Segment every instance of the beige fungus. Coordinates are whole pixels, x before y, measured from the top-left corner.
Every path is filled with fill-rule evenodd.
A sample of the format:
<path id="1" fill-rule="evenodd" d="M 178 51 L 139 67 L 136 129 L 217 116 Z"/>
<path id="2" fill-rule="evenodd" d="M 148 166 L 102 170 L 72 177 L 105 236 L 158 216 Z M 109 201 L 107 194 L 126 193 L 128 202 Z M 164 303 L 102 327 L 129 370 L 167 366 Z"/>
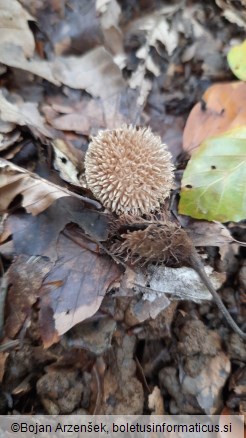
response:
<path id="1" fill-rule="evenodd" d="M 161 204 L 169 195 L 173 179 L 173 167 L 171 163 L 171 156 L 162 142 L 160 137 L 153 134 L 149 128 L 136 128 L 132 126 L 124 126 L 121 128 L 113 130 L 100 131 L 97 136 L 93 138 L 88 148 L 85 159 L 85 173 L 88 186 L 95 196 L 105 207 L 118 214 L 127 213 L 137 215 L 151 212 L 159 209 Z"/>
<path id="2" fill-rule="evenodd" d="M 184 230 L 174 223 L 170 222 L 171 221 L 164 222 L 157 220 L 142 230 L 132 231 L 125 234 L 121 234 L 123 241 L 113 245 L 112 249 L 114 254 L 123 256 L 126 261 L 129 259 L 132 264 L 139 263 L 143 265 L 147 263 L 151 263 L 156 262 L 165 264 L 171 260 L 178 263 L 182 261 L 186 261 L 192 251 L 193 247 L 192 244 Z"/>

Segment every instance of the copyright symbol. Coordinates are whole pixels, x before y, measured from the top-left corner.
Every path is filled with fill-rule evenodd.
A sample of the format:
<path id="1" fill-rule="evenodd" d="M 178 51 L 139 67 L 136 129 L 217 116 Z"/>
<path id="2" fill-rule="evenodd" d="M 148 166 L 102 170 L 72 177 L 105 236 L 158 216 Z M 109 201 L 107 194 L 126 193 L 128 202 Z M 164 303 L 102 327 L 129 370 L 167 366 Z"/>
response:
<path id="1" fill-rule="evenodd" d="M 19 432 L 20 428 L 20 425 L 17 423 L 12 423 L 11 426 L 11 431 L 14 432 Z"/>

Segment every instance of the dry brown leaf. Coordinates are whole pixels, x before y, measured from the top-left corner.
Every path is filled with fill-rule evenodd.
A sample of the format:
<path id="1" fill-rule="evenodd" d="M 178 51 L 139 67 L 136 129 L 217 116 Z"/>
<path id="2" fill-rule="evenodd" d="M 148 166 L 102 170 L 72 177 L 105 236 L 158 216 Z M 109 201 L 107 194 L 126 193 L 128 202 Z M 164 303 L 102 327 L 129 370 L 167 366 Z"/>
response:
<path id="1" fill-rule="evenodd" d="M 19 139 L 21 135 L 20 131 L 16 130 L 15 130 L 10 133 L 2 134 L 0 134 L 0 152 L 2 152 L 4 151 L 14 144 Z"/>
<path id="2" fill-rule="evenodd" d="M 71 224 L 69 231 L 75 241 L 80 235 L 82 231 L 98 241 L 102 241 L 106 240 L 108 236 L 107 225 L 107 218 L 103 215 L 94 210 L 85 208 L 82 202 L 76 198 L 68 197 L 57 199 L 57 200 L 43 212 L 35 216 L 21 212 L 9 215 L 6 222 L 5 229 L 5 233 L 11 230 L 15 254 L 38 255 L 47 257 L 53 261 L 57 259 L 57 242 L 60 234 L 67 224 L 73 223 L 78 225 L 74 231 Z"/>
<path id="3" fill-rule="evenodd" d="M 234 2 L 233 1 L 223 0 L 215 0 L 217 5 L 223 10 L 223 11 L 222 15 L 230 22 L 240 27 L 246 28 L 246 11 L 245 9 L 246 5 L 245 0 L 240 0 L 234 4 Z"/>
<path id="4" fill-rule="evenodd" d="M 81 133 L 87 135 L 91 133 L 92 128 L 97 129 L 105 127 L 105 118 L 103 112 L 103 104 L 102 100 L 98 99 L 93 99 L 87 102 L 83 100 L 70 105 L 66 104 L 59 104 L 51 102 L 51 106 L 46 105 L 42 107 L 42 110 L 45 115 L 46 119 L 54 128 L 65 131 L 73 131 Z"/>
<path id="5" fill-rule="evenodd" d="M 15 123 L 5 122 L 0 119 L 0 132 L 4 134 L 8 134 L 8 133 L 12 132 L 15 127 Z"/>
<path id="6" fill-rule="evenodd" d="M 175 268 L 160 266 L 156 267 L 149 265 L 145 271 L 141 270 L 138 271 L 133 283 L 131 287 L 135 287 L 138 286 L 139 290 L 143 287 L 144 291 L 144 297 L 150 301 L 152 301 L 160 296 L 167 294 L 170 299 L 170 294 L 174 299 L 189 300 L 196 302 L 201 302 L 201 300 L 208 300 L 213 299 L 211 295 L 197 273 L 192 269 L 187 267 Z M 211 266 L 206 266 L 205 270 L 216 289 L 220 287 L 225 280 L 225 275 L 222 273 L 218 273 L 212 270 Z M 131 277 L 128 281 L 128 287 L 132 280 Z M 129 275 L 128 270 L 123 277 Z"/>
<path id="7" fill-rule="evenodd" d="M 158 10 L 151 13 L 147 15 L 142 18 L 136 19 L 130 27 L 130 31 L 137 31 L 141 30 L 146 31 L 147 35 L 148 45 L 156 47 L 158 50 L 157 43 L 158 41 L 162 43 L 166 48 L 168 55 L 171 55 L 176 48 L 178 44 L 179 39 L 178 35 L 178 31 L 173 25 L 168 23 L 167 18 L 176 13 L 180 6 L 179 1 L 176 4 L 164 6 Z"/>
<path id="8" fill-rule="evenodd" d="M 19 161 L 22 163 L 27 163 L 28 159 L 32 159 L 33 158 L 30 158 L 35 156 L 36 149 L 33 143 L 31 142 L 22 142 L 23 139 L 20 132 L 19 131 L 20 140 L 19 142 L 19 138 L 17 143 L 13 145 L 2 154 L 2 157 L 7 160 L 12 160 L 13 158 L 15 162 L 17 165 Z M 34 153 L 35 154 L 31 155 L 33 151 Z"/>
<path id="9" fill-rule="evenodd" d="M 157 42 L 158 41 L 162 42 L 166 48 L 167 52 L 169 56 L 172 55 L 178 44 L 179 39 L 178 36 L 178 31 L 174 28 L 172 26 L 168 25 L 168 23 L 163 17 L 159 18 L 159 16 L 157 19 L 153 21 L 152 27 L 152 31 L 150 37 L 149 44 L 153 46 L 156 46 Z"/>
<path id="10" fill-rule="evenodd" d="M 64 84 L 72 88 L 79 89 L 83 89 L 94 96 L 105 98 L 121 92 L 125 86 L 125 82 L 123 78 L 120 70 L 114 62 L 112 57 L 104 47 L 100 46 L 79 57 L 72 56 L 68 57 L 59 57 L 54 60 L 54 74 L 57 79 Z"/>
<path id="11" fill-rule="evenodd" d="M 21 328 L 27 317 L 31 315 L 32 305 L 37 301 L 39 288 L 41 287 L 44 277 L 47 275 L 51 268 L 52 264 L 43 258 L 39 257 L 31 257 L 22 255 L 17 257 L 11 266 L 8 272 L 8 281 L 11 286 L 7 294 L 6 307 L 6 313 L 5 334 L 10 338 L 14 338 Z"/>
<path id="12" fill-rule="evenodd" d="M 11 122 L 21 126 L 28 126 L 34 133 L 40 133 L 46 137 L 52 137 L 55 135 L 53 131 L 44 125 L 44 118 L 40 114 L 37 107 L 37 104 L 33 102 L 20 102 L 16 104 L 11 103 L 6 99 L 0 90 L 0 117 L 2 121 L 7 122 Z"/>
<path id="13" fill-rule="evenodd" d="M 136 55 L 141 61 L 129 80 L 128 82 L 131 89 L 139 89 L 138 105 L 143 106 L 152 87 L 152 81 L 146 76 L 146 72 L 150 71 L 157 77 L 160 75 L 161 71 L 159 66 L 153 61 L 151 53 L 151 47 L 155 47 L 158 52 L 159 47 L 158 46 L 160 41 L 165 46 L 169 56 L 171 56 L 178 44 L 179 39 L 178 36 L 178 31 L 173 25 L 169 25 L 166 17 L 175 13 L 179 8 L 179 4 L 165 6 L 157 11 L 154 12 L 134 21 L 132 25 L 130 25 L 130 32 L 146 31 L 146 42 L 136 53 Z"/>
<path id="14" fill-rule="evenodd" d="M 125 82 L 120 69 L 114 62 L 112 56 L 104 47 L 100 46 L 92 50 L 81 56 L 58 57 L 51 61 L 40 60 L 36 58 L 27 60 L 21 48 L 12 44 L 6 43 L 0 52 L 0 62 L 9 66 L 22 69 L 37 75 L 57 85 L 63 84 L 76 89 L 84 89 L 93 96 L 98 97 L 106 98 L 122 91 L 125 86 Z"/>
<path id="15" fill-rule="evenodd" d="M 224 225 L 219 222 L 210 222 L 201 220 L 197 220 L 187 216 L 179 215 L 179 221 L 180 225 L 185 228 L 186 231 L 189 235 L 192 240 L 193 244 L 197 247 L 202 246 L 221 246 L 227 243 L 237 242 L 231 235 L 228 229 Z"/>
<path id="16" fill-rule="evenodd" d="M 37 215 L 48 208 L 55 200 L 65 196 L 72 196 L 98 207 L 101 206 L 97 202 L 76 194 L 68 190 L 40 177 L 36 174 L 30 172 L 3 159 L 0 159 L 0 210 L 5 211 L 17 195 L 22 195 L 22 205 L 26 210 L 29 213 L 33 215 Z"/>
<path id="17" fill-rule="evenodd" d="M 153 416 L 154 415 L 164 415 L 165 410 L 164 409 L 164 403 L 160 388 L 157 386 L 155 386 L 151 394 L 148 395 L 148 407 L 151 411 Z"/>
<path id="18" fill-rule="evenodd" d="M 95 314 L 99 307 L 105 294 L 111 285 L 121 274 L 119 267 L 108 257 L 86 249 L 87 242 L 82 236 L 75 242 L 64 235 L 60 235 L 59 241 L 57 246 L 58 254 L 58 261 L 45 280 L 44 287 L 44 292 L 41 291 L 41 310 L 43 303 L 43 297 L 45 297 L 45 308 L 52 309 L 56 332 L 61 335 L 67 332 L 70 328 Z M 45 321 L 41 321 L 42 326 L 45 330 Z M 46 335 L 45 331 L 41 334 L 44 340 Z M 63 282 L 58 288 L 56 282 Z M 44 318 L 46 314 L 42 314 Z"/>
<path id="19" fill-rule="evenodd" d="M 147 43 L 139 49 L 136 53 L 136 55 L 139 59 L 144 60 L 145 60 L 145 69 L 151 72 L 157 77 L 159 76 L 161 72 L 160 67 L 153 59 L 152 56 L 149 55 L 149 47 Z"/>
<path id="20" fill-rule="evenodd" d="M 74 113 L 69 113 L 71 114 L 67 114 L 56 117 L 52 119 L 49 119 L 51 125 L 56 129 L 66 131 L 73 131 L 87 135 L 90 133 L 90 128 L 91 124 L 86 114 Z"/>
<path id="21" fill-rule="evenodd" d="M 67 141 L 57 139 L 52 142 L 53 149 L 55 155 L 53 164 L 56 170 L 58 170 L 61 178 L 65 181 L 70 183 L 82 187 L 80 182 L 79 177 L 82 172 L 83 168 L 83 157 L 84 159 L 83 153 L 74 147 Z"/>
<path id="22" fill-rule="evenodd" d="M 137 103 L 140 107 L 144 105 L 148 96 L 149 93 L 152 87 L 152 82 L 149 78 L 145 77 L 146 70 L 146 66 L 145 63 L 140 63 L 137 68 L 133 73 L 131 77 L 128 82 L 129 82 L 129 86 L 133 89 L 138 89 L 139 95 L 137 99 Z"/>
<path id="23" fill-rule="evenodd" d="M 0 0 L 0 51 L 2 51 L 5 43 L 11 43 L 22 47 L 23 51 L 27 57 L 32 57 L 35 47 L 35 41 L 32 33 L 28 25 L 28 21 L 36 21 L 16 0 Z"/>
<path id="24" fill-rule="evenodd" d="M 116 0 L 97 0 L 96 3 L 96 8 L 97 12 L 101 15 L 101 24 L 104 29 L 109 29 L 110 27 L 118 25 L 119 20 L 121 13 L 121 8 L 117 2 Z"/>
<path id="25" fill-rule="evenodd" d="M 53 70 L 54 66 L 52 62 L 40 59 L 36 57 L 34 58 L 27 59 L 24 52 L 22 48 L 17 45 L 15 45 L 10 42 L 6 42 L 1 48 L 0 53 L 0 62 L 11 67 L 18 68 L 27 71 L 45 79 L 50 82 L 56 85 L 61 85 L 61 83 L 55 76 Z"/>
<path id="26" fill-rule="evenodd" d="M 102 34 L 99 20 L 95 5 L 96 0 L 85 1 L 77 0 L 70 0 L 67 4 L 67 0 L 20 0 L 37 19 L 44 38 L 51 46 L 56 55 L 60 55 L 64 53 L 70 52 L 78 54 L 84 53 L 100 44 L 102 39 Z"/>
<path id="27" fill-rule="evenodd" d="M 196 104 L 192 110 L 187 121 L 184 131 L 183 140 L 183 148 L 191 154 L 206 139 L 240 126 L 245 126 L 246 122 L 246 111 L 245 107 L 246 91 L 246 82 L 236 82 L 222 83 L 215 84 L 208 88 L 203 97 L 204 104 L 200 103 Z"/>
<path id="28" fill-rule="evenodd" d="M 6 361 L 9 355 L 9 352 L 7 352 L 1 351 L 0 358 L 0 382 L 2 382 L 4 375 L 5 371 L 5 367 Z M 5 344 L 4 340 L 3 343 L 2 342 L 1 346 Z"/>
<path id="29" fill-rule="evenodd" d="M 101 25 L 104 38 L 105 47 L 110 50 L 111 53 L 113 53 L 115 62 L 121 69 L 125 67 L 126 63 L 126 55 L 124 51 L 123 38 L 123 34 L 120 28 L 119 23 L 120 18 L 121 14 L 121 8 L 116 0 L 99 1 L 100 0 L 96 2 L 96 8 L 97 12 L 100 16 Z"/>
<path id="30" fill-rule="evenodd" d="M 97 134 L 98 130 L 103 128 L 110 129 L 114 129 L 123 125 L 124 124 L 135 123 L 136 117 L 139 111 L 136 104 L 137 96 L 135 91 L 129 89 L 121 93 L 117 94 L 106 99 L 94 98 L 86 99 L 76 102 L 67 102 L 66 98 L 63 102 L 60 98 L 57 103 L 56 99 L 49 98 L 49 105 L 45 104 L 42 108 L 42 111 L 45 115 L 47 121 L 56 129 L 67 131 L 73 131 L 81 133 L 85 135 L 89 134 L 93 135 Z M 169 123 L 173 126 L 172 122 Z"/>

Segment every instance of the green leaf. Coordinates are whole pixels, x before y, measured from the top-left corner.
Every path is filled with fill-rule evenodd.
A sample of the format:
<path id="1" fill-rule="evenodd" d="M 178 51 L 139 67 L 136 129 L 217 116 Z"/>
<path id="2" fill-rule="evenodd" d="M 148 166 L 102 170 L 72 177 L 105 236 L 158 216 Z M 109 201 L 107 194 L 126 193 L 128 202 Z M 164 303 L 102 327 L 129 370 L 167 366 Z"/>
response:
<path id="1" fill-rule="evenodd" d="M 239 221 L 246 218 L 246 126 L 237 128 L 215 137 L 212 137 L 203 142 L 199 148 L 192 156 L 183 175 L 182 184 L 181 197 L 179 205 L 179 213 L 200 219 L 205 219 L 211 221 L 215 220 L 220 222 L 235 221 Z"/>
<path id="2" fill-rule="evenodd" d="M 246 81 L 246 39 L 242 44 L 232 47 L 228 53 L 227 57 L 228 63 L 231 69 L 235 76 L 241 80 Z"/>

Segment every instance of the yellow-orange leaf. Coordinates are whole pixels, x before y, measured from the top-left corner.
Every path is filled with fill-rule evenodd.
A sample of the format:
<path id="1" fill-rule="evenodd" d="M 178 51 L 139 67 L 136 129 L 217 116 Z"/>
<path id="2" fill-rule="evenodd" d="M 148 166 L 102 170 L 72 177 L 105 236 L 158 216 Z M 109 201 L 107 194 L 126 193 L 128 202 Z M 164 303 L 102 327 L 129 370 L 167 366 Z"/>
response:
<path id="1" fill-rule="evenodd" d="M 205 140 L 209 137 L 214 136 L 235 128 L 246 125 L 246 107 L 245 103 L 246 99 L 246 83 L 242 82 L 229 82 L 231 83 L 215 84 L 208 88 L 203 97 L 203 102 L 195 105 L 190 114 L 184 130 L 183 141 L 183 148 L 191 154 Z"/>

